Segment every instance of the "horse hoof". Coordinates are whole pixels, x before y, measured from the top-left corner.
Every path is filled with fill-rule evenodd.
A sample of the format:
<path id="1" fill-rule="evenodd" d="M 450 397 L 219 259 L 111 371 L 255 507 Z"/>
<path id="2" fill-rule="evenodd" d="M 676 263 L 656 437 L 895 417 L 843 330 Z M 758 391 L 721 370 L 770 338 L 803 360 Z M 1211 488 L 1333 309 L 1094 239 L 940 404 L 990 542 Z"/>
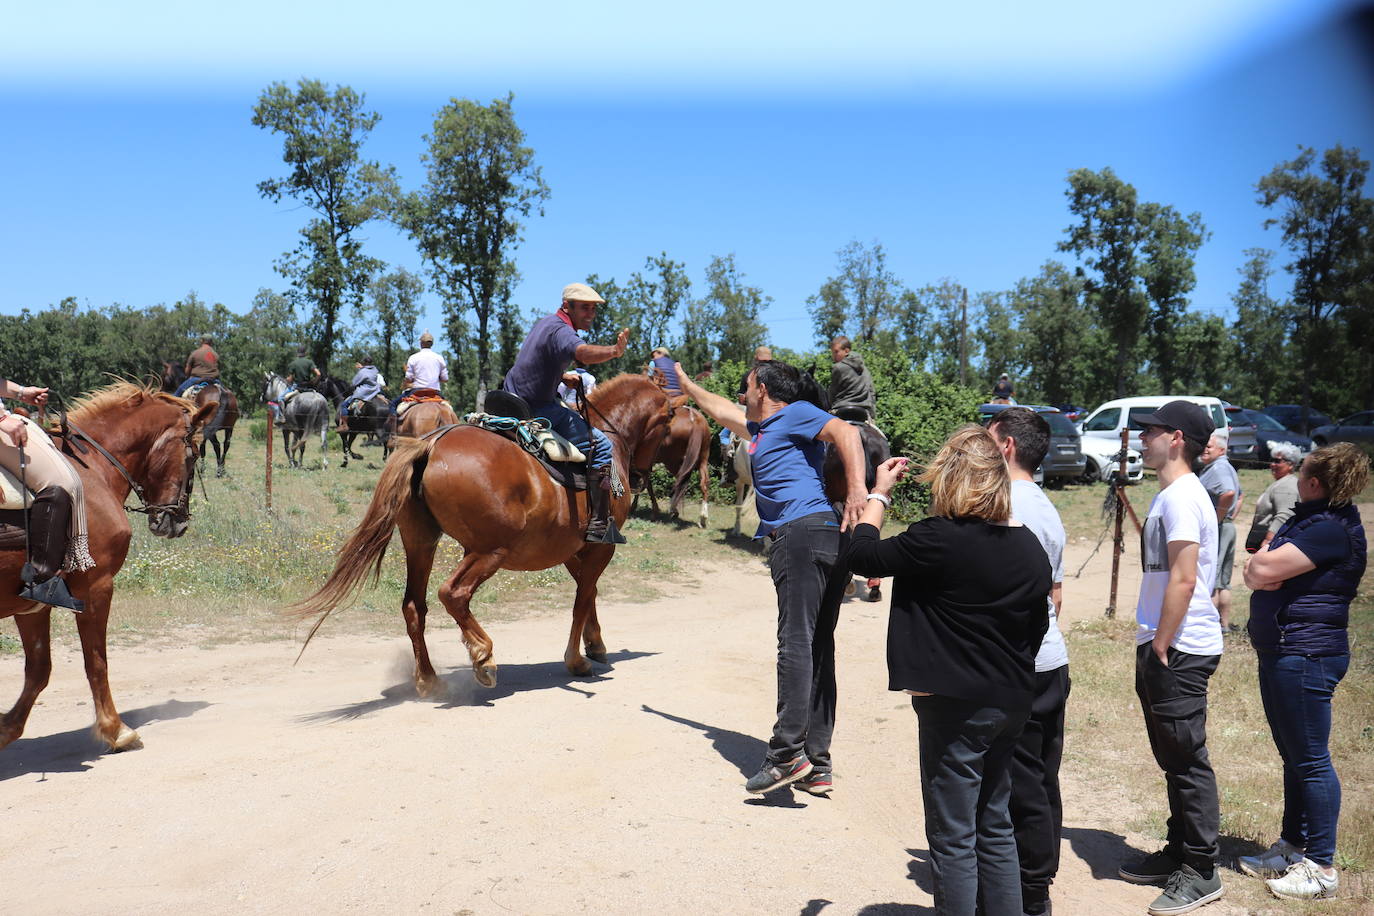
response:
<path id="1" fill-rule="evenodd" d="M 567 663 L 567 669 L 571 675 L 578 677 L 589 677 L 594 673 L 590 662 L 585 658 L 581 658 L 578 663 Z"/>
<path id="2" fill-rule="evenodd" d="M 877 602 L 882 600 L 882 593 L 880 587 L 875 587 L 870 589 L 866 600 L 870 602 Z"/>
<path id="3" fill-rule="evenodd" d="M 489 662 L 479 666 L 474 666 L 474 675 L 479 684 L 488 688 L 492 688 L 496 686 L 497 680 L 497 665 Z"/>
<path id="4" fill-rule="evenodd" d="M 442 687 L 442 681 L 436 677 L 427 677 L 425 678 L 417 678 L 415 684 L 417 695 L 421 699 L 430 699 L 436 696 L 440 691 Z"/>
<path id="5" fill-rule="evenodd" d="M 846 585 L 844 591 L 844 597 L 852 597 L 856 592 L 857 588 L 852 578 Z"/>
<path id="6" fill-rule="evenodd" d="M 111 750 L 115 752 L 140 749 L 144 746 L 142 740 L 136 731 L 121 722 L 120 730 L 115 739 L 109 742 Z"/>
<path id="7" fill-rule="evenodd" d="M 604 647 L 597 649 L 588 648 L 585 655 L 593 661 L 602 664 L 609 664 L 606 649 Z"/>
<path id="8" fill-rule="evenodd" d="M 218 478 L 224 478 L 226 475 L 226 471 L 222 468 L 218 468 L 215 476 Z"/>

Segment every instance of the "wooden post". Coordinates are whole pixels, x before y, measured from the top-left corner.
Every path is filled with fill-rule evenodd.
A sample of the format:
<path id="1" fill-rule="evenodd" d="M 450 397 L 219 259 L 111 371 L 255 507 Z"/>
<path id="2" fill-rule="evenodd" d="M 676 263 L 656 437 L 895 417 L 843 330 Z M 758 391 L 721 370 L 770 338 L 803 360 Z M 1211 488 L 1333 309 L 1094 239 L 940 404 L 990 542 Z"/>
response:
<path id="1" fill-rule="evenodd" d="M 1119 453 L 1118 469 L 1111 483 L 1116 495 L 1113 546 L 1112 567 L 1109 602 L 1105 612 L 1106 617 L 1114 619 L 1116 612 L 1120 559 L 1124 546 L 1123 542 L 1124 494 L 1119 484 L 1126 479 L 1127 467 L 1126 456 L 1129 439 L 1129 426 L 1121 430 L 1121 449 Z"/>
<path id="2" fill-rule="evenodd" d="M 270 511 L 272 507 L 272 477 L 274 432 L 273 425 L 273 412 L 270 405 L 267 410 L 266 441 L 265 492 L 265 507 Z"/>

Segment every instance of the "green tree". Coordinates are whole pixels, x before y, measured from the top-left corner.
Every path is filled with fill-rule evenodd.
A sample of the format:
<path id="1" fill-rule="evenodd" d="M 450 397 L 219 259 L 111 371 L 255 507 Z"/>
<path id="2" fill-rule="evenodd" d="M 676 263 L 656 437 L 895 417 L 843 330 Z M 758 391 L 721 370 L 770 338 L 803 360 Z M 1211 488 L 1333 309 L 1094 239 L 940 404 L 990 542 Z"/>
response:
<path id="1" fill-rule="evenodd" d="M 1332 319 L 1339 317 L 1347 325 L 1349 316 L 1337 314 L 1346 308 L 1358 313 L 1360 303 L 1365 302 L 1374 269 L 1374 202 L 1364 195 L 1369 166 L 1356 149 L 1336 146 L 1324 152 L 1319 163 L 1314 149 L 1302 147 L 1296 159 L 1281 163 L 1256 183 L 1258 202 L 1267 209 L 1280 208 L 1280 215 L 1265 220 L 1264 227 L 1280 226 L 1283 243 L 1295 259 L 1286 266 L 1294 276 L 1292 295 L 1296 318 L 1296 341 L 1301 357 L 1301 400 L 1310 408 L 1315 383 L 1329 379 L 1329 370 L 1340 367 L 1341 361 L 1322 358 L 1335 330 Z M 1354 344 L 1367 352 L 1374 344 L 1367 338 Z"/>
<path id="2" fill-rule="evenodd" d="M 1014 380 L 1020 399 L 1033 398 L 1052 405 L 1100 401 L 1111 393 L 1109 377 L 1110 360 L 1103 360 L 1106 338 L 1097 331 L 1094 311 L 1084 302 L 1084 281 L 1059 262 L 1048 261 L 1037 276 L 1021 280 L 1009 295 L 1009 305 L 1018 328 L 1019 355 L 1015 362 L 1023 374 Z"/>
<path id="3" fill-rule="evenodd" d="M 1145 202 L 1139 208 L 1142 233 L 1141 279 L 1150 304 L 1150 312 L 1147 323 L 1152 366 L 1163 393 L 1174 394 L 1180 374 L 1186 371 L 1177 340 L 1178 323 L 1188 307 L 1188 294 L 1195 288 L 1194 258 L 1197 251 L 1210 235 L 1203 224 L 1200 213 L 1181 214 L 1171 206 Z"/>
<path id="4" fill-rule="evenodd" d="M 1270 295 L 1268 289 L 1273 251 L 1253 247 L 1244 251 L 1248 261 L 1239 270 L 1242 280 L 1232 299 L 1237 315 L 1232 327 L 1231 362 L 1235 371 L 1234 389 L 1239 402 L 1261 406 L 1283 400 L 1291 390 L 1288 342 L 1290 323 L 1289 310 Z"/>
<path id="5" fill-rule="evenodd" d="M 967 380 L 967 359 L 975 340 L 975 329 L 978 322 L 978 302 L 969 305 L 966 289 L 951 278 L 943 278 L 936 283 L 925 286 L 915 291 L 914 302 L 908 301 L 907 306 L 910 314 L 918 315 L 925 330 L 925 342 L 922 349 L 926 355 L 929 371 L 946 383 L 958 383 L 962 377 Z"/>
<path id="6" fill-rule="evenodd" d="M 586 281 L 607 300 L 598 313 L 589 335 L 590 342 L 612 342 L 621 328 L 630 328 L 629 347 L 622 357 L 600 364 L 600 368 L 592 370 L 600 380 L 622 372 L 642 372 L 651 350 L 669 341 L 669 329 L 691 299 L 691 285 L 684 263 L 675 261 L 663 253 L 646 258 L 644 270 L 634 272 L 623 287 L 610 280 L 604 283 L 594 276 Z"/>
<path id="7" fill-rule="evenodd" d="M 476 401 L 480 404 L 492 382 L 490 333 L 493 318 L 501 313 L 517 270 L 512 255 L 521 240 L 522 220 L 536 212 L 542 216 L 542 204 L 550 195 L 524 133 L 515 121 L 511 96 L 484 105 L 468 99 L 453 99 L 437 113 L 423 159 L 428 174 L 423 190 L 406 196 L 400 209 L 400 221 L 415 241 L 431 272 L 434 288 L 443 301 L 449 342 L 456 354 L 474 348 L 473 373 Z M 469 335 L 475 325 L 475 340 Z"/>
<path id="8" fill-rule="evenodd" d="M 344 85 L 332 90 L 321 81 L 301 79 L 294 91 L 283 83 L 272 83 L 261 95 L 253 110 L 252 124 L 284 136 L 283 160 L 290 168 L 290 175 L 258 182 L 259 195 L 276 203 L 289 196 L 317 214 L 300 231 L 300 243 L 276 262 L 276 270 L 292 282 L 294 294 L 312 307 L 313 351 L 316 362 L 327 366 L 335 348 L 339 316 L 345 305 L 362 303 L 371 276 L 382 263 L 364 254 L 357 230 L 369 221 L 382 216 L 395 194 L 394 170 L 360 158 L 361 146 L 381 116 L 363 110 L 364 96 Z"/>
<path id="9" fill-rule="evenodd" d="M 1113 372 L 1116 396 L 1124 397 L 1138 366 L 1140 337 L 1144 329 L 1149 302 L 1140 284 L 1142 247 L 1145 241 L 1135 187 L 1121 180 L 1110 167 L 1098 172 L 1080 168 L 1070 172 L 1068 179 L 1069 211 L 1080 221 L 1066 228 L 1067 238 L 1058 244 L 1059 250 L 1074 253 L 1094 275 L 1085 278 L 1085 290 L 1114 349 Z"/>
<path id="10" fill-rule="evenodd" d="M 393 366 L 398 350 L 411 346 L 417 338 L 415 327 L 420 313 L 420 297 L 423 291 L 423 283 L 419 277 L 400 266 L 397 270 L 378 276 L 371 284 L 371 307 L 359 314 L 374 316 L 376 323 L 373 334 L 383 376 L 393 385 L 400 380 L 393 373 Z"/>
<path id="11" fill-rule="evenodd" d="M 983 355 L 976 368 L 976 375 L 970 375 L 966 384 L 977 389 L 981 387 L 972 379 L 992 380 L 1004 371 L 1014 378 L 1021 378 L 1024 374 L 1024 367 L 1021 363 L 1022 348 L 1021 331 L 1017 328 L 1009 294 L 996 292 L 984 292 L 977 295 L 974 309 L 979 319 L 976 327 L 967 332 Z M 1021 392 L 1017 398 L 1022 401 L 1029 401 L 1029 392 Z"/>
<path id="12" fill-rule="evenodd" d="M 707 304 L 704 317 L 711 323 L 706 326 L 708 338 L 715 351 L 715 362 L 734 361 L 744 364 L 752 361 L 754 350 L 767 340 L 768 329 L 761 319 L 761 313 L 773 300 L 758 287 L 747 285 L 733 254 L 713 257 L 705 270 L 707 291 L 702 301 Z"/>
<path id="13" fill-rule="evenodd" d="M 807 298 L 808 311 L 812 318 L 817 342 L 827 348 L 833 337 L 843 334 L 858 342 L 872 343 L 878 340 L 881 331 L 889 328 L 897 314 L 904 287 L 886 266 L 886 254 L 882 244 L 876 241 L 870 249 L 857 241 L 851 241 L 837 252 L 838 272 L 823 283 L 818 292 Z"/>

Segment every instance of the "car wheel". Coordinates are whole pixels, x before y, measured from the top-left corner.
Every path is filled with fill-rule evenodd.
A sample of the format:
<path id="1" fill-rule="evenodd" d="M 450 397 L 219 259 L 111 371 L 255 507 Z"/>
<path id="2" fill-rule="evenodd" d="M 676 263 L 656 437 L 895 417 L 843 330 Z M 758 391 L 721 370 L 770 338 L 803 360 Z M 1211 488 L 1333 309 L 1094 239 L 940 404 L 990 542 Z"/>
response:
<path id="1" fill-rule="evenodd" d="M 1314 447 L 1325 447 L 1328 443 L 1324 438 L 1320 437 L 1316 437 L 1312 440 Z"/>
<path id="2" fill-rule="evenodd" d="M 1080 477 L 1080 482 L 1087 484 L 1099 482 L 1102 480 L 1101 470 L 1097 466 L 1095 462 L 1090 458 L 1085 458 L 1083 471 Z"/>

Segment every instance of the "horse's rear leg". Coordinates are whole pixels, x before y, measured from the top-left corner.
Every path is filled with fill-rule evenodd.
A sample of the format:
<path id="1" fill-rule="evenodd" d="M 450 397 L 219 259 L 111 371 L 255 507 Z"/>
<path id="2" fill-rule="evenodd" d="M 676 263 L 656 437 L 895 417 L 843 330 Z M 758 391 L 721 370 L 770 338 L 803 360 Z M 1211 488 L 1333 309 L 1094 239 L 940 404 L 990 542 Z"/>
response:
<path id="1" fill-rule="evenodd" d="M 709 448 L 704 446 L 698 468 L 698 473 L 702 496 L 702 501 L 698 521 L 699 526 L 703 529 L 707 528 L 709 524 L 710 469 L 709 462 Z"/>
<path id="2" fill-rule="evenodd" d="M 217 466 L 216 473 L 216 477 L 221 477 L 225 476 L 224 461 L 224 451 L 219 440 L 219 434 L 212 436 L 208 440 L 214 451 Z"/>
<path id="3" fill-rule="evenodd" d="M 603 664 L 607 662 L 607 654 L 596 612 L 597 582 L 614 555 L 614 545 L 593 545 L 585 548 L 564 564 L 577 583 L 569 643 L 565 651 L 565 664 L 569 672 L 576 676 L 587 676 L 593 673 L 591 666 L 581 653 L 579 643 L 585 643 L 587 656 Z"/>
<path id="4" fill-rule="evenodd" d="M 223 430 L 224 437 L 223 450 L 222 455 L 217 447 L 217 457 L 218 465 L 216 477 L 224 477 L 226 474 L 226 464 L 232 438 L 233 427 L 226 427 Z"/>
<path id="5" fill-rule="evenodd" d="M 407 576 L 402 608 L 408 634 L 411 640 L 415 662 L 414 678 L 417 693 L 422 699 L 433 695 L 441 685 L 428 654 L 424 633 L 427 611 L 427 591 L 440 531 L 427 511 L 409 504 L 402 512 L 398 521 L 406 558 Z"/>
<path id="6" fill-rule="evenodd" d="M 96 717 L 95 733 L 115 751 L 138 748 L 143 745 L 137 733 L 120 719 L 109 688 L 106 646 L 108 616 L 113 587 L 112 582 L 102 579 L 94 584 L 89 591 L 85 611 L 75 616 L 83 652 L 85 668 L 93 699 Z"/>
<path id="7" fill-rule="evenodd" d="M 470 612 L 470 601 L 477 588 L 500 568 L 505 556 L 505 550 L 491 553 L 467 553 L 455 571 L 438 590 L 438 597 L 459 626 L 472 663 L 475 679 L 485 687 L 495 687 L 497 675 L 497 666 L 492 659 L 493 642 Z"/>
<path id="8" fill-rule="evenodd" d="M 48 684 L 51 672 L 50 615 L 52 609 L 46 608 L 38 612 L 15 616 L 15 620 L 25 652 L 25 675 L 24 686 L 17 702 L 0 721 L 0 748 L 4 747 L 22 735 L 26 722 L 36 698 Z"/>

